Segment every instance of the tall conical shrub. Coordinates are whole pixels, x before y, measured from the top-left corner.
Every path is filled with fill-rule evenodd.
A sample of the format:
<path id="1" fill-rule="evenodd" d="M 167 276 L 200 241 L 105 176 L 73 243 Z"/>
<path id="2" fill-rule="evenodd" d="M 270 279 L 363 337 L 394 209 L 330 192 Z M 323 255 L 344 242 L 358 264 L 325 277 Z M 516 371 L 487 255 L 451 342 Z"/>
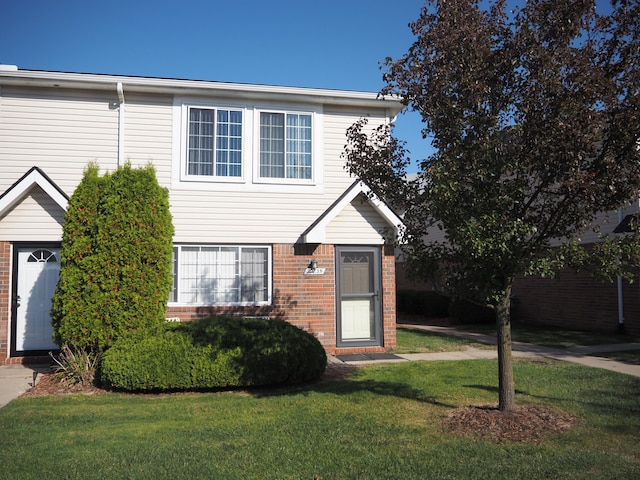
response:
<path id="1" fill-rule="evenodd" d="M 61 277 L 55 294 L 52 315 L 56 341 L 60 344 L 70 343 L 81 348 L 103 352 L 123 333 L 155 330 L 164 320 L 167 300 L 171 286 L 171 262 L 173 230 L 167 190 L 159 185 L 152 165 L 136 169 L 128 164 L 100 178 L 96 165 L 90 165 L 85 172 L 84 178 L 70 200 L 63 230 L 63 241 L 61 255 Z"/>
<path id="2" fill-rule="evenodd" d="M 61 268 L 59 280 L 54 295 L 51 315 L 55 342 L 61 345 L 71 342 L 82 348 L 92 349 L 97 346 L 98 340 L 95 334 L 99 329 L 99 319 L 95 312 L 94 300 L 99 289 L 99 284 L 96 277 L 98 270 L 95 264 L 95 244 L 97 232 L 98 207 L 106 179 L 99 176 L 99 170 L 96 164 L 91 163 L 85 170 L 82 180 L 69 200 L 64 219 L 61 255 Z"/>

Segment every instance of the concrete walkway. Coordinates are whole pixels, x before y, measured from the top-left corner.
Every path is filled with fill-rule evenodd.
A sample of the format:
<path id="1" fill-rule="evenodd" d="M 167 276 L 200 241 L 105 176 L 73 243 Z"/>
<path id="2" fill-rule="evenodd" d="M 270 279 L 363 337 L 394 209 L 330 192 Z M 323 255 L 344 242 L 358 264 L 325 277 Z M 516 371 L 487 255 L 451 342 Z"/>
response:
<path id="1" fill-rule="evenodd" d="M 0 367 L 0 408 L 19 396 L 33 386 L 37 382 L 38 376 L 42 373 L 46 373 L 50 372 L 48 365 L 5 365 Z"/>
<path id="2" fill-rule="evenodd" d="M 530 358 L 541 357 L 576 363 L 595 368 L 600 368 L 635 376 L 640 377 L 640 365 L 632 365 L 593 355 L 598 353 L 615 352 L 633 350 L 640 350 L 640 343 L 609 344 L 575 347 L 565 349 L 557 348 L 552 348 L 521 342 L 512 342 L 512 356 Z M 497 359 L 497 350 L 487 350 L 470 347 L 466 349 L 461 351 L 430 353 L 402 354 L 366 354 L 338 356 L 337 361 L 355 365 L 385 362 L 398 362 L 424 360 L 452 360 Z M 408 323 L 398 324 L 410 328 L 414 328 L 440 334 L 459 337 L 490 345 L 497 345 L 497 340 L 494 336 L 464 331 L 449 327 L 423 325 Z"/>
<path id="3" fill-rule="evenodd" d="M 640 377 L 640 365 L 631 365 L 592 355 L 598 353 L 631 350 L 640 350 L 640 343 L 615 344 L 563 349 L 550 348 L 527 343 L 513 342 L 512 347 L 514 357 L 543 357 L 576 363 L 596 368 L 600 368 Z M 365 354 L 333 356 L 329 358 L 330 363 L 351 365 L 426 360 L 452 360 L 493 359 L 497 358 L 497 351 L 468 347 L 465 351 L 407 354 Z M 0 408 L 29 389 L 38 380 L 38 375 L 49 371 L 48 365 L 0 365 Z M 402 326 L 415 328 L 441 334 L 460 337 L 495 346 L 497 342 L 495 337 L 477 333 L 461 331 L 454 328 L 403 323 Z"/>

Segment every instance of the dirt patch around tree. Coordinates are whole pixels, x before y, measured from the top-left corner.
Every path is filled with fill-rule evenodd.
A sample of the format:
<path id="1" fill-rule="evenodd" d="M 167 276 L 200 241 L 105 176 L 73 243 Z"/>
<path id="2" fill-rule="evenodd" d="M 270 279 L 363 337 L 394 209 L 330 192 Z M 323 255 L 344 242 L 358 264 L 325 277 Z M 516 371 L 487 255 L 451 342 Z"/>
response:
<path id="1" fill-rule="evenodd" d="M 572 428 L 577 423 L 577 418 L 573 415 L 548 407 L 528 405 L 524 406 L 517 406 L 514 411 L 504 412 L 493 406 L 467 406 L 452 410 L 445 421 L 445 430 L 455 434 L 481 439 L 497 443 L 505 442 L 530 443 L 536 444 L 551 436 L 558 436 Z"/>

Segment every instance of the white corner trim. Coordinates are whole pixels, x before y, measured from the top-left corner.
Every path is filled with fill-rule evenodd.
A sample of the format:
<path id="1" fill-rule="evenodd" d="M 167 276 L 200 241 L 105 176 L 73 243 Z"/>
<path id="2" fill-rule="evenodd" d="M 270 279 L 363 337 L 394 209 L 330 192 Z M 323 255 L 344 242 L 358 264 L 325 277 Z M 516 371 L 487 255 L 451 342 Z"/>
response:
<path id="1" fill-rule="evenodd" d="M 329 209 L 325 211 L 312 227 L 304 234 L 303 239 L 304 243 L 325 243 L 326 239 L 326 228 L 342 211 L 352 201 L 361 193 L 365 194 L 370 203 L 386 222 L 393 226 L 395 235 L 398 235 L 403 226 L 403 222 L 383 201 L 378 198 L 364 182 L 358 181 L 351 186 Z"/>
<path id="2" fill-rule="evenodd" d="M 0 217 L 4 216 L 12 208 L 23 199 L 34 186 L 38 186 L 61 208 L 66 212 L 68 201 L 66 195 L 47 177 L 37 168 L 33 168 L 23 177 L 5 192 L 0 198 Z"/>

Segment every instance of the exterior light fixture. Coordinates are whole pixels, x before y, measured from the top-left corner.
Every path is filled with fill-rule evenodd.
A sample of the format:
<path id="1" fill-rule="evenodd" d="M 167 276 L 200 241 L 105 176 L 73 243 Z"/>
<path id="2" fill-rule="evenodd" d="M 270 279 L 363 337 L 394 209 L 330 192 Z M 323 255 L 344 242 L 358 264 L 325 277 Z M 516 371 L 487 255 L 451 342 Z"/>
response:
<path id="1" fill-rule="evenodd" d="M 325 268 L 319 268 L 318 266 L 318 262 L 316 259 L 312 259 L 305 270 L 304 274 L 307 275 L 320 275 L 324 274 L 325 270 Z"/>

